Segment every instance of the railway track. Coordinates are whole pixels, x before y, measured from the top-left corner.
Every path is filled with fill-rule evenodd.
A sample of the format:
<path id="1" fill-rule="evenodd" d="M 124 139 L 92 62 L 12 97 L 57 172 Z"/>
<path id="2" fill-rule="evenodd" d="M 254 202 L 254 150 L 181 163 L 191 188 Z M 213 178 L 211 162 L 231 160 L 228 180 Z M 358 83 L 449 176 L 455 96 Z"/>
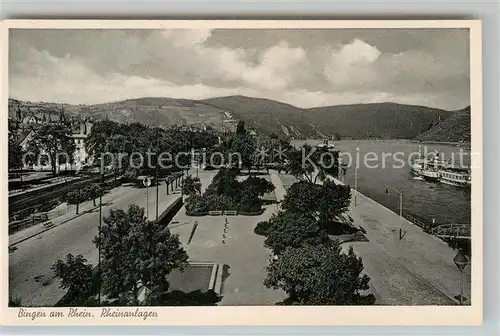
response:
<path id="1" fill-rule="evenodd" d="M 64 195 L 73 190 L 79 187 L 93 183 L 99 182 L 102 178 L 99 174 L 90 176 L 60 184 L 55 184 L 43 189 L 9 197 L 9 220 L 13 220 L 14 218 L 21 219 L 35 212 L 44 212 L 49 210 L 59 203 L 59 199 Z M 105 180 L 112 178 L 112 174 L 105 176 Z"/>

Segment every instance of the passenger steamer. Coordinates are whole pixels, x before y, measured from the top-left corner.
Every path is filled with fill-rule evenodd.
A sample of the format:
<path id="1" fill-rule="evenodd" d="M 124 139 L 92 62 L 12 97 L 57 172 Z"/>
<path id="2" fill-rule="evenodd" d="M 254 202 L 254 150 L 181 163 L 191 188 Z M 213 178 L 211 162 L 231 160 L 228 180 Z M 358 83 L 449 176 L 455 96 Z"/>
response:
<path id="1" fill-rule="evenodd" d="M 413 161 L 411 167 L 411 171 L 414 175 L 422 177 L 427 180 L 435 181 L 439 180 L 439 176 L 438 171 L 447 166 L 449 164 L 442 159 L 442 154 L 436 150 L 428 156 L 428 158 L 422 156 L 421 150 L 419 153 L 419 158 Z"/>
<path id="2" fill-rule="evenodd" d="M 441 171 L 440 182 L 451 185 L 461 187 L 471 187 L 471 174 L 469 169 L 457 168 L 453 168 L 451 167 Z"/>
<path id="3" fill-rule="evenodd" d="M 429 158 L 422 158 L 421 153 L 419 158 L 415 160 L 411 166 L 411 172 L 415 175 L 431 182 L 441 182 L 450 185 L 467 188 L 471 186 L 471 173 L 470 169 L 453 167 L 450 163 L 442 159 L 442 155 L 438 151 L 434 151 Z"/>

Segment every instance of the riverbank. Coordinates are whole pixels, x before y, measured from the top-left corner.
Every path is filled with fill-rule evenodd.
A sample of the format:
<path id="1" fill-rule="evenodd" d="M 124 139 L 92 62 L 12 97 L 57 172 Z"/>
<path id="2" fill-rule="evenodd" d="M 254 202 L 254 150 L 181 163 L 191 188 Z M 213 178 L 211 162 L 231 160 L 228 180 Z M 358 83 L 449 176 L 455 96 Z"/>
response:
<path id="1" fill-rule="evenodd" d="M 345 250 L 352 246 L 356 254 L 362 258 L 365 271 L 371 278 L 371 287 L 377 298 L 377 303 L 384 305 L 454 305 L 458 304 L 456 296 L 460 294 L 460 283 L 462 275 L 453 262 L 456 252 L 445 243 L 435 236 L 425 233 L 422 229 L 370 198 L 352 189 L 352 199 L 348 214 L 354 219 L 355 226 L 362 228 L 368 241 L 349 242 L 342 245 Z M 464 269 L 464 290 L 465 304 L 470 304 L 471 292 L 471 264 Z M 402 229 L 403 236 L 400 240 L 400 229 Z M 336 183 L 343 184 L 339 180 L 334 179 Z"/>
<path id="2" fill-rule="evenodd" d="M 464 148 L 469 149 L 471 148 L 471 143 L 459 142 L 453 142 L 433 141 L 422 141 L 412 140 L 412 142 L 419 144 L 424 144 L 443 145 L 452 146 Z"/>

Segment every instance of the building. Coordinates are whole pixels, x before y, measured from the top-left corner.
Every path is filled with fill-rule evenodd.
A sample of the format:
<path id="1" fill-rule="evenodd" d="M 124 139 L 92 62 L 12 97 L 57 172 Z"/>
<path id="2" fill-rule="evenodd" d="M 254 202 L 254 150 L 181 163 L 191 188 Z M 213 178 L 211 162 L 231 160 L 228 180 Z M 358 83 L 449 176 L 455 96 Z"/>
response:
<path id="1" fill-rule="evenodd" d="M 77 169 L 81 169 L 84 165 L 90 164 L 90 158 L 86 150 L 85 143 L 86 138 L 88 137 L 91 131 L 92 127 L 92 123 L 87 120 L 83 120 L 79 122 L 79 127 L 76 132 L 72 134 L 72 139 L 73 137 L 75 143 L 74 164 Z"/>

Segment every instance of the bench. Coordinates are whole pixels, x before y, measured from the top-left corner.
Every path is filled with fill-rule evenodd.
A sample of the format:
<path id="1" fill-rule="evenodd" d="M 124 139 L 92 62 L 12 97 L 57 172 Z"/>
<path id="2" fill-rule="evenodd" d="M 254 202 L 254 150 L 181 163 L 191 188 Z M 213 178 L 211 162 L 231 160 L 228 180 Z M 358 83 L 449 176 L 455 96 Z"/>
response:
<path id="1" fill-rule="evenodd" d="M 52 221 L 47 222 L 43 223 L 43 227 L 45 228 L 49 228 L 55 225 L 54 224 Z"/>
<path id="2" fill-rule="evenodd" d="M 212 216 L 219 216 L 223 214 L 223 211 L 209 211 L 209 215 Z"/>
<path id="3" fill-rule="evenodd" d="M 225 213 L 223 214 L 230 216 L 236 216 L 238 214 L 236 210 L 235 212 L 234 210 L 232 211 L 225 211 Z"/>

